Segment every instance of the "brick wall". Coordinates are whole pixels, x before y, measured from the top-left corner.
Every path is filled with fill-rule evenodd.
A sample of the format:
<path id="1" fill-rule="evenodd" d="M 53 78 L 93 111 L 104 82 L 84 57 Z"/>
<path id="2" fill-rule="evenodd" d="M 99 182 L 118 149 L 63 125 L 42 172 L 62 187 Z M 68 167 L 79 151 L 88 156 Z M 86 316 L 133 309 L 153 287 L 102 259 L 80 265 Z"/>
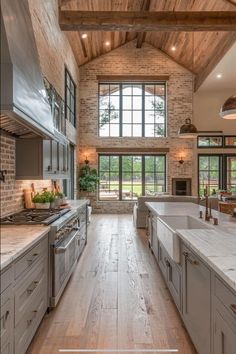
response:
<path id="1" fill-rule="evenodd" d="M 52 0 L 46 1 L 38 0 L 29 0 L 30 11 L 33 25 L 42 73 L 53 85 L 64 100 L 64 71 L 66 65 L 78 87 L 79 81 L 79 70 L 71 48 L 65 34 L 60 29 L 58 23 L 58 0 Z M 32 181 L 15 181 L 15 139 L 4 134 L 1 138 L 1 169 L 7 170 L 6 183 L 0 182 L 1 200 L 1 215 L 3 215 L 14 212 L 23 207 L 23 189 L 31 187 Z M 51 181 L 33 181 L 37 190 L 42 190 L 42 187 L 51 187 Z M 76 136 L 76 132 L 74 128 L 71 124 L 67 124 L 68 137 L 74 142 L 74 136 Z M 77 106 L 79 101 L 78 99 Z"/>
<path id="2" fill-rule="evenodd" d="M 1 208 L 1 216 L 11 213 L 15 212 L 24 207 L 23 192 L 24 189 L 31 188 L 31 184 L 34 183 L 36 191 L 42 191 L 42 188 L 46 187 L 49 188 L 51 187 L 51 181 L 46 180 L 42 181 L 21 181 L 15 180 L 15 139 L 7 134 L 2 133 L 0 137 L 0 147 L 1 155 L 0 170 L 6 170 L 5 182 L 0 182 Z"/>
<path id="3" fill-rule="evenodd" d="M 98 161 L 96 151 L 97 147 L 141 147 L 149 148 L 168 147 L 170 151 L 167 156 L 167 190 L 171 193 L 171 178 L 182 177 L 192 178 L 193 194 L 196 194 L 196 173 L 194 173 L 194 166 L 195 154 L 192 140 L 177 138 L 177 132 L 179 128 L 183 123 L 185 119 L 192 116 L 192 76 L 190 72 L 178 65 L 163 54 L 145 42 L 141 49 L 137 49 L 135 40 L 80 67 L 80 88 L 79 92 L 80 102 L 79 127 L 79 148 L 80 162 L 81 164 L 87 155 L 91 165 L 97 168 Z M 169 75 L 170 78 L 167 84 L 167 104 L 168 118 L 167 125 L 168 137 L 164 138 L 100 138 L 97 131 L 98 107 L 98 83 L 96 77 L 98 75 Z M 97 212 L 131 212 L 133 206 L 133 202 L 97 202 L 96 197 L 91 197 L 94 211 Z M 185 162 L 182 166 L 178 162 L 181 155 L 184 157 Z"/>

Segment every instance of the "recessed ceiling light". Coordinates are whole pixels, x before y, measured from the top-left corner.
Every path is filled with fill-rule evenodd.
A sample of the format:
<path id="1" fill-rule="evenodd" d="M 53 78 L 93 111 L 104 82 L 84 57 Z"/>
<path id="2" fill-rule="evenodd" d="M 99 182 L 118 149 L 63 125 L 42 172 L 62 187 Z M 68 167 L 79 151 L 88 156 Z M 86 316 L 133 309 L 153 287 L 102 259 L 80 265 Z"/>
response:
<path id="1" fill-rule="evenodd" d="M 105 43 L 106 46 L 109 46 L 110 44 L 109 40 L 108 42 L 107 40 Z"/>
<path id="2" fill-rule="evenodd" d="M 222 76 L 222 74 L 217 74 L 217 78 L 221 78 Z"/>
<path id="3" fill-rule="evenodd" d="M 174 46 L 172 46 L 171 49 L 172 51 L 176 51 L 176 47 Z"/>
<path id="4" fill-rule="evenodd" d="M 81 36 L 81 38 L 85 39 L 85 37 L 86 39 L 88 35 L 87 34 L 87 33 L 83 33 Z"/>

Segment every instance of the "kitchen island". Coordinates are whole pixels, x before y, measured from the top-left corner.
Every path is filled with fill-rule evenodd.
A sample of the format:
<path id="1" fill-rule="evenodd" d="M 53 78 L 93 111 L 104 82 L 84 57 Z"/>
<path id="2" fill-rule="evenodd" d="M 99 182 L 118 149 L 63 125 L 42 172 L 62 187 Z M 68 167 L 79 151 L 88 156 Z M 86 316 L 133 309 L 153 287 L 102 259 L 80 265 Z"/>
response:
<path id="1" fill-rule="evenodd" d="M 155 256 L 168 288 L 183 320 L 191 338 L 199 354 L 209 353 L 214 354 L 222 353 L 227 354 L 234 354 L 236 342 L 236 220 L 227 215 L 212 210 L 212 216 L 218 219 L 219 225 L 213 225 L 212 221 L 208 222 L 204 220 L 205 207 L 189 203 L 145 203 L 150 210 L 151 227 L 149 231 L 150 246 Z M 203 214 L 203 219 L 199 219 L 200 210 Z"/>

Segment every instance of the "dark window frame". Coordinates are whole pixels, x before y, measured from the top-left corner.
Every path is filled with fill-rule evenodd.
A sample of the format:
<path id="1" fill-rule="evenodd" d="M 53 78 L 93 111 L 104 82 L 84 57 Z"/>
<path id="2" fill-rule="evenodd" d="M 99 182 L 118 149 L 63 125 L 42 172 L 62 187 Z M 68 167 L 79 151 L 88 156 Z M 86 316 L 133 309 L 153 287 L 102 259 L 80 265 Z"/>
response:
<path id="1" fill-rule="evenodd" d="M 167 158 L 166 154 L 120 154 L 100 153 L 102 154 L 98 154 L 98 175 L 100 178 L 100 157 L 103 156 L 107 156 L 118 157 L 119 159 L 118 163 L 119 167 L 119 169 L 118 173 L 119 179 L 117 184 L 119 185 L 119 199 L 112 200 L 115 201 L 130 202 L 134 202 L 138 199 L 123 199 L 122 196 L 122 185 L 123 180 L 122 176 L 123 174 L 122 161 L 122 157 L 128 156 L 132 157 L 136 156 L 141 157 L 141 172 L 140 170 L 141 178 L 141 182 L 142 180 L 141 186 L 142 196 L 145 196 L 145 185 L 146 187 L 145 178 L 145 173 L 146 175 L 145 166 L 145 157 L 149 156 L 152 157 L 164 157 L 164 171 L 157 172 L 159 173 L 163 173 L 164 177 L 164 192 L 166 192 L 167 184 Z M 106 202 L 106 201 L 110 201 L 110 199 L 101 199 L 100 196 L 100 183 L 99 181 L 98 188 L 98 200 Z M 110 174 L 110 170 L 108 171 L 101 171 L 104 172 L 109 172 Z M 152 172 L 157 174 L 156 170 Z M 110 183 L 110 178 L 109 180 L 109 185 Z M 109 163 L 110 165 L 110 160 Z"/>
<path id="2" fill-rule="evenodd" d="M 224 145 L 224 138 L 222 135 L 206 136 L 205 136 L 201 135 L 203 136 L 198 136 L 197 139 L 197 148 L 200 149 L 213 149 L 222 148 Z M 215 145 L 204 146 L 200 146 L 199 144 L 199 140 L 202 138 L 221 138 L 221 145 L 213 146 Z"/>
<path id="3" fill-rule="evenodd" d="M 77 87 L 67 67 L 65 65 L 65 80 L 64 84 L 65 84 L 64 88 L 65 92 L 65 117 L 75 128 L 77 124 L 76 119 L 76 101 L 77 91 Z M 67 97 L 67 95 L 69 91 L 70 102 L 68 102 Z M 73 109 L 71 103 L 73 97 L 74 102 L 73 107 Z M 68 80 L 66 79 L 69 79 L 70 84 L 70 88 L 68 85 Z M 68 109 L 70 112 L 69 118 L 68 115 Z M 71 114 L 73 118 L 72 120 L 71 118 Z M 71 87 L 72 85 L 72 89 L 71 91 Z"/>
<path id="4" fill-rule="evenodd" d="M 219 182 L 218 180 L 219 189 L 226 190 L 228 186 L 227 179 L 228 181 L 227 174 L 228 170 L 227 169 L 227 157 L 236 157 L 236 154 L 232 153 L 233 154 L 223 154 L 219 153 L 215 154 L 207 153 L 200 153 L 202 154 L 198 154 L 198 193 L 200 193 L 200 172 L 199 168 L 200 166 L 200 157 L 205 156 L 205 157 L 218 156 L 219 158 Z"/>
<path id="5" fill-rule="evenodd" d="M 226 138 L 236 138 L 236 135 L 225 135 L 223 140 L 224 144 L 224 148 L 230 149 L 235 148 L 236 150 L 236 145 L 230 145 L 226 144 Z"/>
<path id="6" fill-rule="evenodd" d="M 98 136 L 102 138 L 118 137 L 131 138 L 163 138 L 167 137 L 167 81 L 139 82 L 118 82 L 100 81 L 98 84 Z M 164 123 L 160 123 L 164 128 L 164 134 L 159 136 L 155 132 L 153 136 L 145 136 L 145 129 L 148 125 L 153 126 L 158 126 L 158 123 L 155 122 L 155 113 L 153 123 L 145 123 L 145 113 L 148 112 L 155 111 L 155 109 L 145 109 L 145 86 L 149 85 L 154 85 L 154 96 L 159 96 L 155 94 L 155 86 L 164 86 L 164 91 L 162 96 L 164 97 L 164 110 L 156 110 L 157 111 L 163 112 L 164 118 Z M 109 135 L 105 136 L 101 135 L 100 130 L 100 110 L 101 112 L 100 103 L 100 99 L 103 95 L 100 94 L 100 85 L 109 85 L 109 104 L 110 102 L 110 86 L 115 85 L 119 86 L 119 95 L 117 95 L 119 98 L 119 109 L 113 111 L 119 111 L 119 123 L 113 123 L 109 122 Z M 126 123 L 131 126 L 132 135 L 128 136 L 124 135 L 123 131 L 125 123 L 123 123 L 123 112 L 131 112 L 131 124 Z M 141 95 L 129 94 L 131 95 L 123 95 L 122 87 L 127 85 L 134 86 L 142 86 L 142 91 Z M 131 97 L 132 109 L 123 109 L 123 96 Z M 141 109 L 133 109 L 133 97 L 141 97 L 142 106 Z M 119 135 L 110 135 L 110 124 L 115 124 L 119 125 Z M 133 112 L 137 111 L 141 113 L 141 123 L 133 123 Z M 141 135 L 139 136 L 133 135 L 133 128 L 136 124 L 141 126 Z M 110 106 L 108 109 L 110 115 Z"/>
<path id="7" fill-rule="evenodd" d="M 219 149 L 223 148 L 232 149 L 236 148 L 236 145 L 230 145 L 226 144 L 226 138 L 236 138 L 236 135 L 199 135 L 197 138 L 197 148 L 200 149 Z M 214 145 L 210 146 L 200 146 L 199 144 L 199 140 L 202 138 L 216 138 L 214 137 L 223 139 L 221 145 L 215 146 Z"/>

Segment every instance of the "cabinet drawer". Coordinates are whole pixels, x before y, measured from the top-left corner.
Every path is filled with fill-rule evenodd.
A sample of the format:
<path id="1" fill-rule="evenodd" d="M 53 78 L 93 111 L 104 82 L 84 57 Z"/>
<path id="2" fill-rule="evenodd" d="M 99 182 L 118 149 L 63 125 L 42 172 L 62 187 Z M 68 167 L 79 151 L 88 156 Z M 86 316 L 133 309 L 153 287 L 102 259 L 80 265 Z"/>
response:
<path id="1" fill-rule="evenodd" d="M 236 322 L 236 296 L 220 279 L 216 276 L 214 276 L 214 293 L 215 295 L 218 299 L 229 311 L 235 320 Z"/>
<path id="2" fill-rule="evenodd" d="M 34 304 L 38 297 L 43 294 L 47 293 L 47 259 L 43 259 L 45 260 L 41 263 L 36 265 L 28 275 L 20 282 L 20 286 L 15 289 L 15 326 L 18 323 L 24 314 L 30 306 L 30 304 Z"/>
<path id="3" fill-rule="evenodd" d="M 43 256 L 48 255 L 48 238 L 46 237 L 35 246 L 29 251 L 20 259 L 14 264 L 14 278 L 17 279 L 27 270 L 28 273 L 32 268 L 33 268 L 35 263 L 39 261 Z"/>
<path id="4" fill-rule="evenodd" d="M 7 289 L 11 284 L 13 280 L 13 268 L 11 265 L 11 267 L 7 269 L 2 272 L 0 278 L 1 276 L 0 289 L 1 289 L 0 292 L 1 293 Z"/>
<path id="5" fill-rule="evenodd" d="M 29 307 L 15 329 L 15 354 L 24 354 L 26 351 L 45 313 L 47 308 L 47 299 L 46 294 L 42 294 L 42 295 L 38 297 L 36 301 Z"/>
<path id="6" fill-rule="evenodd" d="M 0 317 L 0 336 L 1 348 L 1 352 L 2 354 L 5 350 L 6 353 L 11 353 L 12 351 L 12 347 L 13 319 L 13 304 L 12 289 L 11 287 L 1 294 L 1 298 Z"/>

